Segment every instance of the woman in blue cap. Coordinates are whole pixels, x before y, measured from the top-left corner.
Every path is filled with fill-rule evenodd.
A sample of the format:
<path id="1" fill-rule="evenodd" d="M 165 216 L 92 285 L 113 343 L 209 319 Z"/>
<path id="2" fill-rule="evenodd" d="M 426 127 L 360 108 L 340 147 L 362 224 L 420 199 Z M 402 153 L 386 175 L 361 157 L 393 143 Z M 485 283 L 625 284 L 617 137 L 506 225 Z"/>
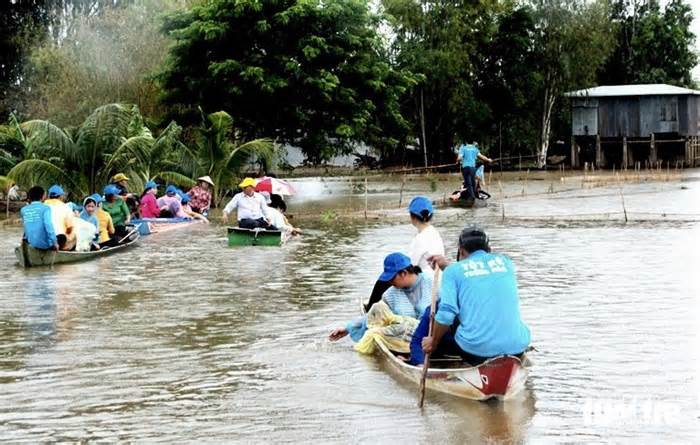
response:
<path id="1" fill-rule="evenodd" d="M 157 184 L 153 181 L 148 181 L 145 185 L 144 191 L 140 199 L 139 211 L 142 218 L 158 218 L 160 215 L 160 209 L 157 203 L 156 197 L 157 191 Z"/>
<path id="2" fill-rule="evenodd" d="M 433 272 L 432 266 L 426 259 L 433 255 L 444 255 L 445 251 L 443 242 L 441 236 L 435 228 L 430 222 L 434 213 L 434 209 L 429 198 L 422 196 L 418 196 L 413 198 L 409 204 L 408 208 L 411 224 L 418 230 L 418 234 L 414 237 L 409 246 L 408 253 L 412 264 L 419 267 L 424 272 Z M 390 287 L 389 283 L 385 282 L 380 279 L 375 284 L 368 303 L 365 308 L 368 310 L 377 302 L 381 299 L 385 291 Z"/>
<path id="3" fill-rule="evenodd" d="M 336 341 L 348 335 L 357 343 L 361 340 L 368 328 L 368 318 L 370 326 L 382 318 L 386 318 L 387 311 L 396 316 L 408 318 L 411 322 L 396 326 L 384 334 L 396 338 L 402 339 L 405 343 L 404 351 L 398 351 L 407 353 L 413 331 L 418 324 L 419 317 L 431 303 L 432 277 L 426 274 L 421 273 L 420 268 L 412 264 L 411 259 L 403 253 L 393 253 L 384 258 L 384 269 L 378 280 L 388 283 L 390 287 L 384 293 L 381 300 L 369 310 L 368 314 L 332 331 L 329 336 L 329 340 Z"/>
<path id="4" fill-rule="evenodd" d="M 104 192 L 105 198 L 101 208 L 106 212 L 110 214 L 115 230 L 117 237 L 121 237 L 127 234 L 126 226 L 130 221 L 131 215 L 126 203 L 119 195 L 119 189 L 111 184 L 105 187 Z"/>

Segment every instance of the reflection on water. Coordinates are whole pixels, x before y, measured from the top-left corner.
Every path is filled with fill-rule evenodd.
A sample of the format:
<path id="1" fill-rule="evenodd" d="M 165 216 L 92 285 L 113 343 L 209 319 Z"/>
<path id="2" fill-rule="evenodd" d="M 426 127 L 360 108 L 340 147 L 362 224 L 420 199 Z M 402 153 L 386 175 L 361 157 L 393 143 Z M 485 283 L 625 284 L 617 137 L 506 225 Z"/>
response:
<path id="1" fill-rule="evenodd" d="M 602 188 L 497 200 L 484 210 L 440 209 L 434 222 L 452 253 L 461 227 L 477 219 L 487 226 L 495 248 L 512 256 L 518 269 L 523 315 L 532 328 L 535 346 L 527 391 L 520 400 L 499 404 L 467 402 L 430 393 L 423 413 L 416 407 L 418 387 L 388 374 L 376 358 L 356 355 L 348 341 L 331 344 L 324 339 L 330 329 L 356 315 L 358 297 L 368 295 L 387 252 L 405 249 L 416 230 L 402 217 L 368 223 L 310 223 L 303 237 L 282 248 L 226 248 L 224 228 L 212 224 L 152 236 L 130 251 L 84 264 L 57 266 L 53 269 L 23 270 L 15 267 L 11 249 L 19 235 L 17 228 L 0 231 L 0 437 L 10 442 L 72 441 L 257 442 L 378 442 L 513 443 L 657 441 L 692 443 L 698 435 L 700 340 L 697 267 L 700 262 L 700 224 L 689 220 L 629 222 L 560 219 L 548 222 L 540 216 L 617 211 L 621 203 L 618 188 Z M 700 182 L 675 183 L 624 185 L 629 211 L 653 208 L 676 214 L 700 214 Z M 364 196 L 345 179 L 296 181 L 301 194 L 292 201 L 291 211 L 319 211 L 331 207 L 364 205 Z M 643 417 L 644 412 L 628 409 L 614 422 L 590 415 L 591 406 L 635 406 L 637 399 L 659 409 L 675 408 L 673 419 Z M 375 208 L 397 206 L 400 183 L 396 178 L 369 185 L 370 204 Z M 453 187 L 450 176 L 432 193 L 427 181 L 407 181 L 404 197 L 423 192 L 440 199 L 441 189 Z M 503 202 L 508 212 L 539 216 L 531 220 L 498 219 Z M 524 185 L 506 183 L 507 193 Z"/>

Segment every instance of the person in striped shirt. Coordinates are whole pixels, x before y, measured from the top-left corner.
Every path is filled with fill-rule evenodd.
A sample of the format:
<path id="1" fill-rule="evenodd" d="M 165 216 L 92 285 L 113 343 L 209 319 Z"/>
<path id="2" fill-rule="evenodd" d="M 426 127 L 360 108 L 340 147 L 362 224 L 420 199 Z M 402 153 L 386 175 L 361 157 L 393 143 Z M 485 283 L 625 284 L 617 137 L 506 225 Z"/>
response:
<path id="1" fill-rule="evenodd" d="M 385 291 L 380 302 L 372 306 L 368 314 L 353 320 L 342 327 L 333 330 L 329 336 L 329 340 L 336 341 L 348 335 L 356 342 L 360 341 L 368 329 L 368 319 L 372 320 L 374 313 L 390 310 L 392 314 L 406 319 L 407 323 L 403 324 L 400 330 L 394 329 L 390 332 L 392 336 L 410 339 L 421 315 L 431 305 L 431 296 L 433 281 L 431 276 L 422 273 L 420 267 L 411 264 L 411 259 L 403 253 L 392 253 L 384 259 L 384 270 L 379 279 L 391 283 L 391 287 Z"/>

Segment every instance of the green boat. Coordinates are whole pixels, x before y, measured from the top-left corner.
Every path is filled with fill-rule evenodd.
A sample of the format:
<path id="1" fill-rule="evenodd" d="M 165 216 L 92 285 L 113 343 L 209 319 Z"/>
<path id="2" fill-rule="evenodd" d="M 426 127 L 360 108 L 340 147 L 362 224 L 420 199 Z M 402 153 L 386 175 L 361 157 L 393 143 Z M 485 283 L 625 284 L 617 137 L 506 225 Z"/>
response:
<path id="1" fill-rule="evenodd" d="M 27 268 L 31 267 L 50 266 L 57 264 L 75 263 L 94 259 L 124 250 L 135 244 L 140 239 L 140 235 L 136 227 L 127 236 L 122 243 L 116 246 L 93 251 L 80 252 L 76 251 L 60 251 L 35 249 L 25 242 L 15 248 L 15 253 L 18 260 L 19 266 Z"/>
<path id="2" fill-rule="evenodd" d="M 248 229 L 236 227 L 228 227 L 228 246 L 282 246 L 286 241 L 286 236 L 284 236 L 282 231 L 276 230 L 254 229 Z"/>

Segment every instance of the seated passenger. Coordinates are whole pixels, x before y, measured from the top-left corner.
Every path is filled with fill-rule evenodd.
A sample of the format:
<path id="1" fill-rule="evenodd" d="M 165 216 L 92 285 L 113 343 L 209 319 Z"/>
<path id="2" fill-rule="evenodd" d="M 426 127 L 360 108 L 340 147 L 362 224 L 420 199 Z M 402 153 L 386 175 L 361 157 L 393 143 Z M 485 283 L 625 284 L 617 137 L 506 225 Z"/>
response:
<path id="1" fill-rule="evenodd" d="M 290 224 L 284 213 L 286 210 L 286 204 L 280 195 L 272 194 L 268 206 L 269 215 L 270 215 L 271 224 L 280 230 L 291 235 L 295 235 L 303 233 L 300 229 L 296 228 Z"/>
<path id="2" fill-rule="evenodd" d="M 65 193 L 61 186 L 54 185 L 49 188 L 49 198 L 44 203 L 50 207 L 51 211 L 54 230 L 56 234 L 59 247 L 60 250 L 68 251 L 74 249 L 76 242 L 76 235 L 74 231 L 74 216 L 72 208 L 65 201 Z"/>
<path id="3" fill-rule="evenodd" d="M 76 250 L 82 251 L 99 249 L 99 245 L 96 244 L 99 237 L 99 223 L 96 216 L 97 206 L 97 202 L 93 196 L 87 196 L 83 202 L 83 208 L 76 223 L 83 221 L 89 225 L 86 226 L 78 227 L 76 231 L 77 235 L 77 241 Z"/>
<path id="4" fill-rule="evenodd" d="M 191 199 L 190 205 L 193 211 L 206 217 L 207 217 L 211 205 L 212 195 L 212 189 L 214 186 L 212 179 L 208 176 L 205 176 L 197 178 L 198 183 L 187 192 Z"/>
<path id="5" fill-rule="evenodd" d="M 100 248 L 115 246 L 119 240 L 115 238 L 115 228 L 110 214 L 102 209 L 101 204 L 103 202 L 103 198 L 97 193 L 91 195 L 97 206 L 95 213 L 96 218 L 98 222 L 98 230 L 99 234 L 98 239 L 98 243 Z"/>
<path id="6" fill-rule="evenodd" d="M 168 185 L 166 188 L 166 195 L 163 196 L 157 199 L 157 204 L 160 209 L 160 217 L 169 218 L 188 218 L 189 216 L 183 212 L 181 204 L 181 199 L 177 192 L 179 190 L 173 185 Z"/>
<path id="7" fill-rule="evenodd" d="M 20 212 L 24 229 L 23 241 L 27 242 L 33 248 L 44 250 L 58 250 L 59 247 L 53 225 L 51 209 L 47 205 L 41 202 L 45 196 L 44 188 L 37 186 L 33 186 L 28 192 L 29 204 L 21 208 Z"/>
<path id="8" fill-rule="evenodd" d="M 392 253 L 384 259 L 384 272 L 379 276 L 380 281 L 390 282 L 392 287 L 386 290 L 380 302 L 373 305 L 367 314 L 352 321 L 345 326 L 333 330 L 329 336 L 329 340 L 336 341 L 349 334 L 353 341 L 359 342 L 354 349 L 364 353 L 372 353 L 374 348 L 374 337 L 379 335 L 391 349 L 397 352 L 409 353 L 409 343 L 414 330 L 418 324 L 418 319 L 425 309 L 430 307 L 432 286 L 432 277 L 423 274 L 418 266 L 412 265 L 409 257 L 401 253 Z"/>
<path id="9" fill-rule="evenodd" d="M 127 234 L 126 225 L 131 221 L 131 214 L 124 200 L 118 195 L 119 189 L 113 185 L 107 185 L 104 190 L 104 194 L 105 198 L 102 204 L 102 209 L 106 212 L 110 214 L 115 230 L 115 236 L 120 238 Z"/>
<path id="10" fill-rule="evenodd" d="M 197 219 L 206 223 L 209 222 L 207 218 L 202 215 L 198 213 L 193 211 L 190 205 L 191 197 L 183 192 L 181 195 L 181 206 L 183 213 L 187 215 L 188 218 Z"/>
<path id="11" fill-rule="evenodd" d="M 157 185 L 155 181 L 148 181 L 145 185 L 145 189 L 140 199 L 139 210 L 141 218 L 156 218 L 160 217 L 160 209 L 157 203 L 156 194 L 157 196 Z"/>
<path id="12" fill-rule="evenodd" d="M 424 314 L 419 329 L 414 333 L 411 363 L 422 363 L 421 352 L 460 356 L 471 365 L 478 365 L 490 358 L 502 355 L 519 355 L 526 351 L 530 342 L 530 330 L 521 319 L 516 277 L 512 261 L 504 255 L 491 253 L 487 235 L 479 227 L 473 226 L 463 230 L 459 238 L 458 261 L 450 265 L 444 256 L 434 258 L 436 264 L 444 270 L 440 292 L 440 303 L 436 312 L 433 335 L 429 336 L 426 327 L 430 314 Z M 421 348 L 415 347 L 420 340 Z"/>
<path id="13" fill-rule="evenodd" d="M 236 208 L 239 227 L 247 229 L 261 228 L 271 230 L 278 230 L 275 226 L 271 224 L 269 212 L 265 199 L 262 195 L 254 190 L 256 182 L 253 178 L 247 177 L 238 185 L 243 191 L 235 195 L 223 210 L 223 214 L 222 219 L 225 224 L 228 220 L 229 214 Z"/>

